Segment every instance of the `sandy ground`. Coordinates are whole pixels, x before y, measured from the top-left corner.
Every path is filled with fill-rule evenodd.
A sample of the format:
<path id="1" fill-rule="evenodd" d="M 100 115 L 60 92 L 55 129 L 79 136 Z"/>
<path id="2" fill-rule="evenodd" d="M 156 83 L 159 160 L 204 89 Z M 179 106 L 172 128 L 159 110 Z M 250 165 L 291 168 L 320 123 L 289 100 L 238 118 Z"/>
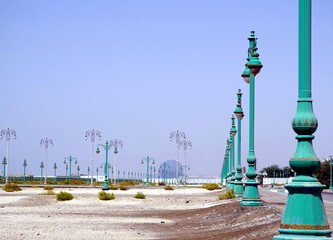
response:
<path id="1" fill-rule="evenodd" d="M 281 215 L 278 209 L 271 206 L 243 208 L 239 206 L 239 199 L 218 201 L 217 196 L 221 191 L 210 191 L 200 188 L 178 188 L 172 191 L 167 191 L 162 188 L 134 188 L 124 191 L 107 191 L 115 193 L 116 199 L 109 201 L 102 201 L 97 198 L 101 188 L 55 188 L 54 192 L 66 191 L 75 195 L 73 200 L 63 202 L 57 201 L 55 195 L 41 195 L 45 191 L 41 188 L 23 188 L 21 192 L 8 193 L 0 189 L 0 239 L 125 239 L 204 239 L 263 239 L 271 239 L 276 233 L 281 220 Z M 140 191 L 146 195 L 146 199 L 134 199 L 134 194 Z"/>

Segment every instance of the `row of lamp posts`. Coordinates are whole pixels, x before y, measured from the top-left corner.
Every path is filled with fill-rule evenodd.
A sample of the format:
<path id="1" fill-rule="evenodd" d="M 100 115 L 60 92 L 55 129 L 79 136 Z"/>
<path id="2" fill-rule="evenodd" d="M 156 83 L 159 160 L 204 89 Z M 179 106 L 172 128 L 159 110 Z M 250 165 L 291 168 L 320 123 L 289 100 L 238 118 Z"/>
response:
<path id="1" fill-rule="evenodd" d="M 312 141 L 314 138 L 313 134 L 316 130 L 318 126 L 318 122 L 313 110 L 311 92 L 311 0 L 299 0 L 299 70 L 297 111 L 292 123 L 292 127 L 296 134 L 297 146 L 294 156 L 289 160 L 290 166 L 297 174 L 293 179 L 291 183 L 285 186 L 288 191 L 288 196 L 286 206 L 279 230 L 279 235 L 274 237 L 273 240 L 292 239 L 332 239 L 332 231 L 329 225 L 321 193 L 325 187 L 313 176 L 313 172 L 320 166 L 320 159 L 318 159 L 313 149 Z M 245 81 L 250 84 L 249 130 L 249 151 L 247 159 L 248 165 L 248 169 L 246 174 L 245 189 L 243 195 L 241 192 L 240 176 L 241 172 L 240 160 L 240 139 L 241 121 L 243 114 L 241 110 L 241 94 L 239 90 L 238 95 L 238 103 L 235 112 L 238 119 L 238 159 L 235 177 L 234 154 L 234 135 L 236 132 L 234 128 L 234 117 L 232 117 L 232 127 L 230 133 L 230 139 L 227 140 L 227 146 L 221 176 L 221 180 L 226 182 L 227 188 L 233 188 L 237 196 L 242 196 L 242 200 L 240 204 L 243 206 L 258 206 L 262 205 L 258 189 L 258 183 L 255 179 L 257 175 L 256 172 L 256 159 L 254 151 L 254 101 L 255 77 L 260 71 L 262 67 L 257 50 L 257 42 L 253 30 L 249 38 L 250 46 L 248 50 L 248 60 L 245 70 L 242 75 Z M 333 156 L 327 159 L 330 165 L 330 190 L 333 190 L 332 181 L 332 174 Z"/>

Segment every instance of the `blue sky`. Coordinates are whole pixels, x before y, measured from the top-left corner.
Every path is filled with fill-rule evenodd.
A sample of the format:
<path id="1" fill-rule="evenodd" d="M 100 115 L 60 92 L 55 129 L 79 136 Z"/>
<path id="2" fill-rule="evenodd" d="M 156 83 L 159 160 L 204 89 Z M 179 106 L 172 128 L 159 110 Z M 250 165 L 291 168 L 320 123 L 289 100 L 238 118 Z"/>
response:
<path id="1" fill-rule="evenodd" d="M 154 157 L 157 163 L 176 157 L 176 144 L 169 141 L 170 131 L 182 130 L 194 147 L 187 152 L 187 161 L 191 168 L 189 175 L 216 176 L 220 174 L 226 143 L 231 125 L 231 117 L 237 102 L 236 95 L 238 88 L 242 89 L 244 117 L 242 124 L 242 165 L 246 165 L 248 146 L 248 109 L 249 87 L 240 76 L 246 62 L 249 33 L 255 29 L 258 40 L 259 55 L 264 67 L 256 79 L 256 97 L 255 150 L 259 169 L 274 164 L 286 167 L 296 148 L 295 134 L 290 126 L 296 110 L 298 79 L 298 4 L 297 0 L 271 1 L 258 0 L 248 1 L 197 1 L 193 0 L 175 1 L 74 1 L 27 1 L 5 0 L 0 2 L 0 33 L 1 129 L 10 128 L 16 130 L 18 138 L 9 142 L 9 173 L 23 172 L 22 161 L 27 158 L 29 174 L 40 174 L 40 161 L 45 160 L 45 149 L 39 146 L 40 139 L 47 137 L 53 139 L 55 146 L 48 151 L 48 173 L 52 172 L 52 166 L 56 161 L 59 175 L 65 175 L 64 157 L 76 156 L 83 174 L 91 163 L 91 142 L 83 140 L 85 132 L 94 128 L 102 133 L 102 142 L 116 138 L 123 140 L 123 146 L 118 155 L 118 169 L 145 173 L 145 166 L 141 164 L 142 157 Z M 319 127 L 315 134 L 314 149 L 320 159 L 333 153 L 333 134 L 331 118 L 333 80 L 330 72 L 333 52 L 333 14 L 333 1 L 324 0 L 312 2 L 312 83 L 314 110 L 319 122 Z M 3 138 L 0 142 L 0 156 L 6 154 L 6 142 Z M 104 160 L 104 155 L 100 154 L 95 161 L 99 166 Z M 182 151 L 179 161 L 184 162 Z"/>

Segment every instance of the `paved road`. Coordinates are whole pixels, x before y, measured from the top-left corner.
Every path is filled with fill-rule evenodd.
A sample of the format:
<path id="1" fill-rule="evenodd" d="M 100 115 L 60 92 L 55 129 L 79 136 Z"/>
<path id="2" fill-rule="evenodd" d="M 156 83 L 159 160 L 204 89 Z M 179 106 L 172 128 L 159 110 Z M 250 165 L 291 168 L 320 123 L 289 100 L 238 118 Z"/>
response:
<path id="1" fill-rule="evenodd" d="M 265 204 L 271 204 L 275 206 L 280 209 L 283 213 L 284 211 L 287 198 L 288 194 L 286 193 L 275 192 L 271 192 L 267 190 L 260 189 L 260 193 L 261 197 Z M 322 194 L 322 198 L 323 198 L 327 216 L 331 229 L 333 229 L 333 193 L 329 192 L 323 192 Z"/>

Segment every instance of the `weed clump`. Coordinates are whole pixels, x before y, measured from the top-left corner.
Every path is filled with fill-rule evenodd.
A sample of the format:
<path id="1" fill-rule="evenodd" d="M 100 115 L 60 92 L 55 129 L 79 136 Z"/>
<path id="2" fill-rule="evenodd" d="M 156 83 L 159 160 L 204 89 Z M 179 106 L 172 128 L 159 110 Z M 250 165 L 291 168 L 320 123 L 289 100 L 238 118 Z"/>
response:
<path id="1" fill-rule="evenodd" d="M 174 188 L 172 186 L 168 185 L 163 188 L 166 190 L 174 190 Z"/>
<path id="2" fill-rule="evenodd" d="M 14 183 L 7 183 L 3 188 L 4 191 L 9 192 L 15 192 L 23 190 L 16 184 Z"/>
<path id="3" fill-rule="evenodd" d="M 145 199 L 146 196 L 141 192 L 137 192 L 134 196 L 134 198 L 141 199 Z"/>
<path id="4" fill-rule="evenodd" d="M 61 191 L 61 192 L 56 194 L 56 197 L 57 201 L 63 201 L 72 200 L 74 198 L 72 194 L 70 193 Z"/>
<path id="5" fill-rule="evenodd" d="M 235 193 L 234 195 L 234 191 L 232 188 L 231 190 L 227 190 L 226 193 L 218 195 L 218 199 L 221 200 L 236 198 Z"/>
<path id="6" fill-rule="evenodd" d="M 218 189 L 222 189 L 221 188 L 218 184 L 214 183 L 210 183 L 208 184 L 204 184 L 202 187 L 210 191 Z"/>
<path id="7" fill-rule="evenodd" d="M 108 193 L 104 191 L 102 191 L 98 193 L 100 201 L 101 200 L 111 200 L 115 199 L 115 195 L 112 193 Z"/>

